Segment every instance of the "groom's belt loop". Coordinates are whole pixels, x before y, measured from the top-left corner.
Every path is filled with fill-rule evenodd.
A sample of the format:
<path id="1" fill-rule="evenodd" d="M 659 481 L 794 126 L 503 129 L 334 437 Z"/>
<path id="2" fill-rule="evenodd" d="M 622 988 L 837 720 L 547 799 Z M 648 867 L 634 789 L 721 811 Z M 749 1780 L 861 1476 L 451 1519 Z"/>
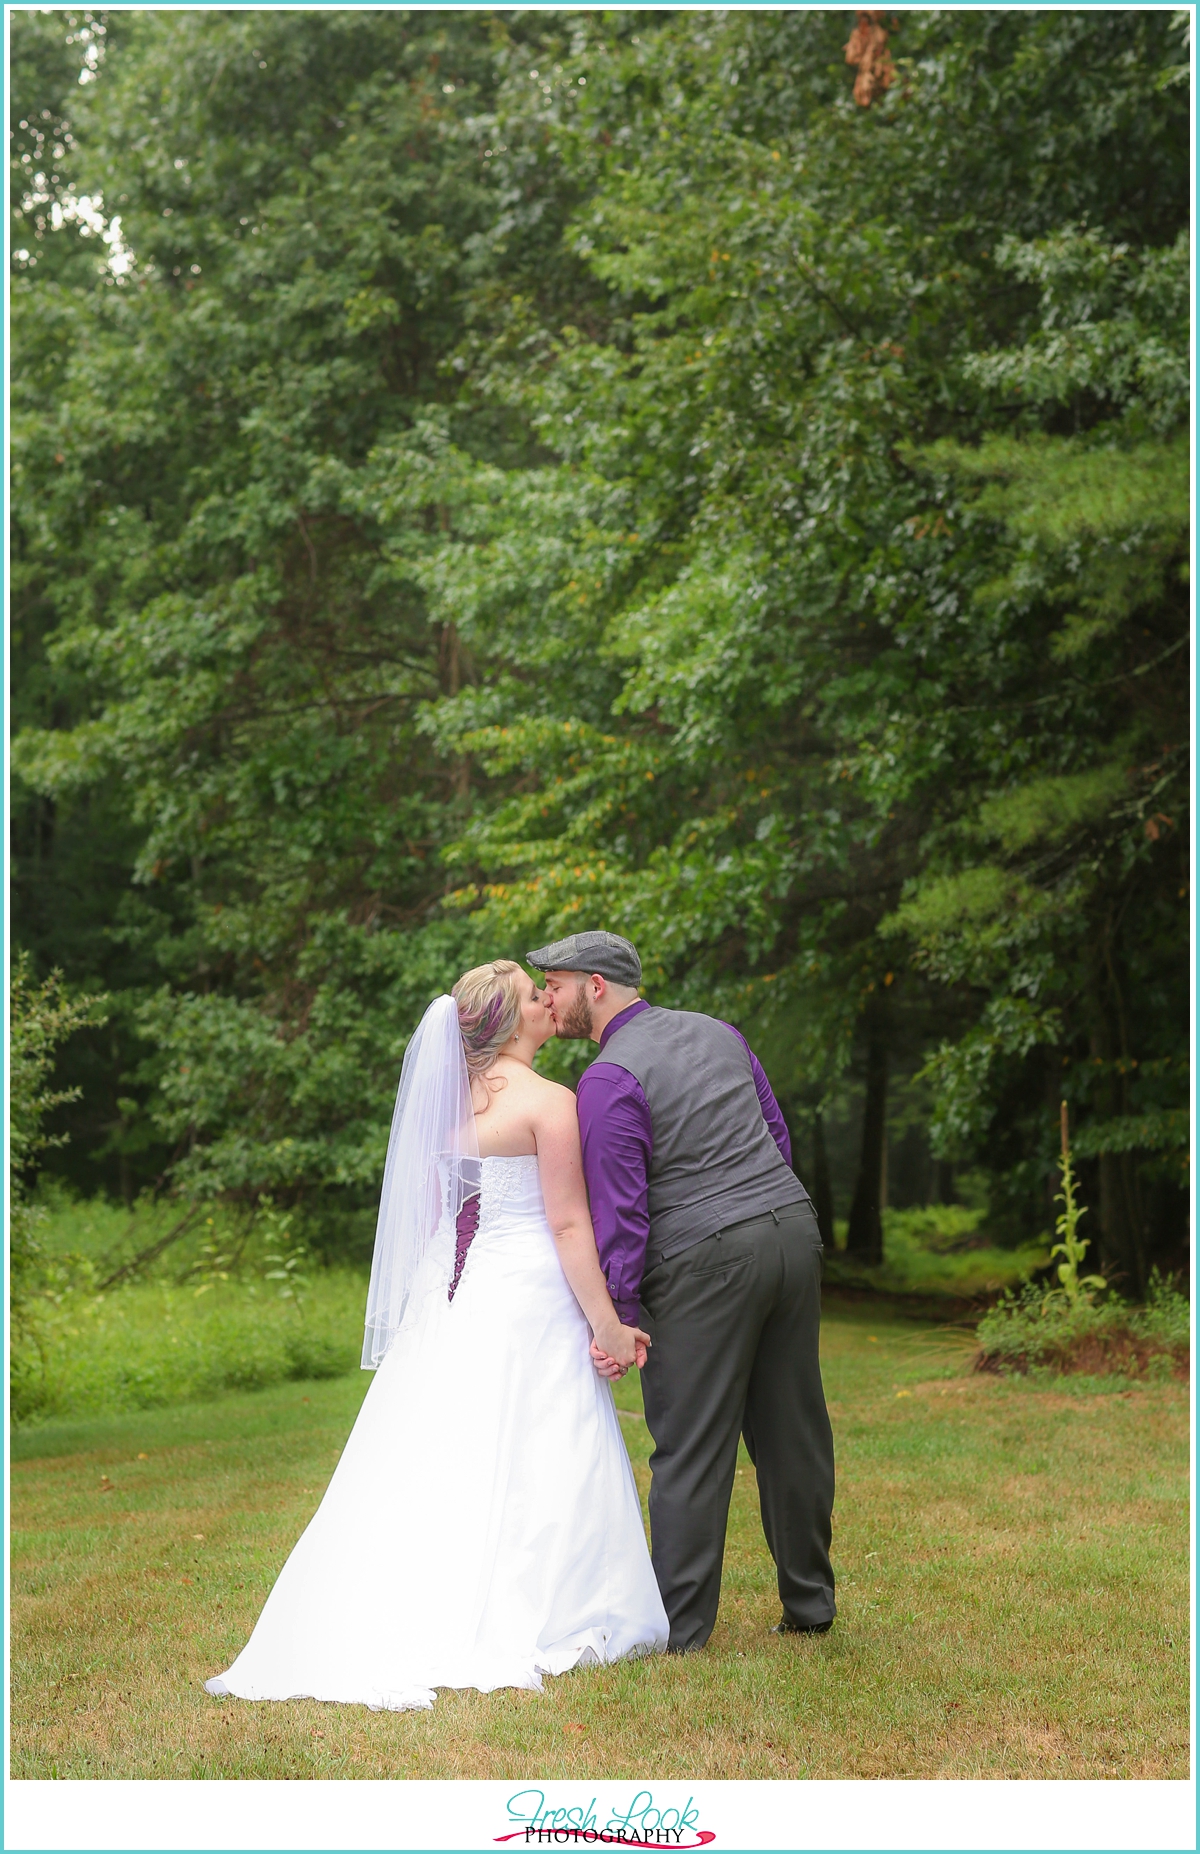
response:
<path id="1" fill-rule="evenodd" d="M 772 1207 L 770 1214 L 777 1228 L 779 1226 L 780 1220 L 779 1216 L 776 1210 Z"/>

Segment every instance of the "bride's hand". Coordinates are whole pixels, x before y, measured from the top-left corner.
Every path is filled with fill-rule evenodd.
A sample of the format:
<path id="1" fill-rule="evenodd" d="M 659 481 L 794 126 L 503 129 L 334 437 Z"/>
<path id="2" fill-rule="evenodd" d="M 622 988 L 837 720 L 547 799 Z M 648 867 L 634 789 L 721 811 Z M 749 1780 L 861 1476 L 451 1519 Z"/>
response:
<path id="1" fill-rule="evenodd" d="M 609 1379 L 623 1379 L 630 1367 L 620 1363 L 593 1345 L 592 1350 L 593 1361 L 599 1375 Z M 647 1347 L 639 1341 L 636 1348 L 636 1356 L 634 1362 L 639 1371 L 646 1365 Z"/>
<path id="2" fill-rule="evenodd" d="M 600 1377 L 607 1380 L 619 1380 L 626 1374 L 626 1368 L 618 1364 L 592 1340 L 590 1353 L 595 1370 Z"/>
<path id="3" fill-rule="evenodd" d="M 621 1376 L 634 1364 L 641 1370 L 645 1363 L 647 1351 L 651 1343 L 649 1335 L 637 1328 L 614 1321 L 597 1332 L 591 1349 L 593 1358 L 604 1376 L 616 1374 L 603 1368 L 605 1364 L 617 1367 Z"/>

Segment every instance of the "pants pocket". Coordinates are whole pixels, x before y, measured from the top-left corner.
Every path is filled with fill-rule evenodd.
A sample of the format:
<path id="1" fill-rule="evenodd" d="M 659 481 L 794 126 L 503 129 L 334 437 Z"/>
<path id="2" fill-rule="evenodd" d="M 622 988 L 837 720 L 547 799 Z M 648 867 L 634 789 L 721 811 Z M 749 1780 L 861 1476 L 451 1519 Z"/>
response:
<path id="1" fill-rule="evenodd" d="M 722 1259 L 714 1259 L 705 1266 L 694 1269 L 690 1275 L 691 1280 L 706 1279 L 717 1276 L 726 1276 L 750 1266 L 754 1258 L 748 1252 Z"/>

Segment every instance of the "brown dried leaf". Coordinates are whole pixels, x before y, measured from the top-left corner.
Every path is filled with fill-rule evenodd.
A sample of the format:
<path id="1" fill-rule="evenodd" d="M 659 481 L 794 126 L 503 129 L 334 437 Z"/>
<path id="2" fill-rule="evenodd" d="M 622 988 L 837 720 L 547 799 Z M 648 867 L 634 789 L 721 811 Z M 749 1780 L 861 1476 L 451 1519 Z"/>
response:
<path id="1" fill-rule="evenodd" d="M 867 107 L 895 82 L 895 72 L 888 46 L 888 33 L 883 23 L 885 15 L 882 10 L 858 10 L 856 24 L 845 47 L 845 62 L 858 67 L 853 93 L 855 101 L 862 107 Z"/>

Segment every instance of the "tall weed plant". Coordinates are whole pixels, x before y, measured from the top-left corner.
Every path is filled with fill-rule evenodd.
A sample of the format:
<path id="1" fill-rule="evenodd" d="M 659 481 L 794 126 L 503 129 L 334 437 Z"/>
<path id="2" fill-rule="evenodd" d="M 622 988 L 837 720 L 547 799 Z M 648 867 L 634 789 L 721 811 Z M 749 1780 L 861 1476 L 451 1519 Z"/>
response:
<path id="1" fill-rule="evenodd" d="M 1183 1373 L 1190 1355 L 1190 1305 L 1175 1283 L 1152 1271 L 1145 1306 L 1133 1306 L 1106 1292 L 1107 1283 L 1101 1275 L 1080 1273 L 1090 1245 L 1078 1232 L 1087 1208 L 1080 1203 L 1070 1150 L 1068 1105 L 1061 1105 L 1060 1211 L 1051 1258 L 1060 1257 L 1052 1282 L 1025 1282 L 1018 1293 L 1009 1289 L 978 1325 L 979 1368 L 1019 1372 L 1039 1369 L 1158 1377 Z"/>
<path id="2" fill-rule="evenodd" d="M 1061 1296 L 1073 1310 L 1091 1304 L 1095 1293 L 1106 1288 L 1106 1280 L 1097 1274 L 1081 1276 L 1079 1270 L 1090 1245 L 1088 1239 L 1079 1237 L 1078 1226 L 1087 1209 L 1078 1201 L 1078 1183 L 1075 1176 L 1070 1151 L 1068 1102 L 1061 1102 L 1061 1156 L 1060 1163 L 1061 1189 L 1054 1201 L 1064 1206 L 1056 1221 L 1057 1241 L 1051 1250 L 1051 1257 L 1063 1256 L 1056 1270 L 1058 1286 L 1047 1291 L 1046 1306 L 1054 1305 L 1055 1296 Z"/>

